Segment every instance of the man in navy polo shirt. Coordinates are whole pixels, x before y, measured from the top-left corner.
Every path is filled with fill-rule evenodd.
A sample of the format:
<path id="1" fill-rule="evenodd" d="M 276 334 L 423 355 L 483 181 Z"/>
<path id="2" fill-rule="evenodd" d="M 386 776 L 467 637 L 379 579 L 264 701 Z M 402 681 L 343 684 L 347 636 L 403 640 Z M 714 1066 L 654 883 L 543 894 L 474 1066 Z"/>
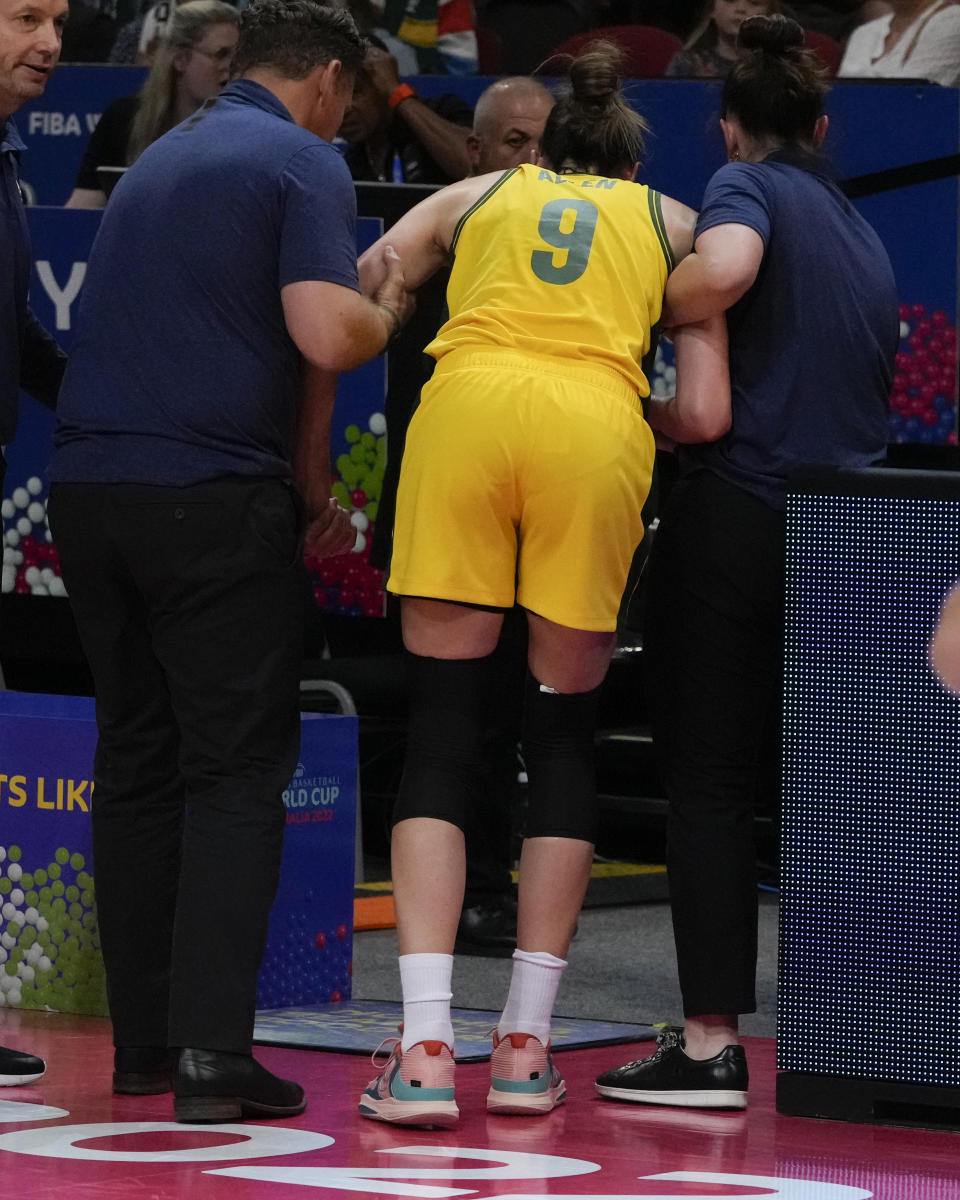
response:
<path id="1" fill-rule="evenodd" d="M 143 1093 L 170 1090 L 171 1071 L 178 1120 L 232 1121 L 243 1115 L 291 1116 L 305 1108 L 302 1088 L 268 1073 L 251 1056 L 256 980 L 279 870 L 284 814 L 281 796 L 298 760 L 302 620 L 301 529 L 313 553 L 340 553 L 354 543 L 346 513 L 329 503 L 329 431 L 333 376 L 381 353 L 404 313 L 403 273 L 394 255 L 386 284 L 372 301 L 358 292 L 354 193 L 348 170 L 330 143 L 340 124 L 365 47 L 350 15 L 309 0 L 255 0 L 242 14 L 235 81 L 191 118 L 151 145 L 115 188 L 92 252 L 55 437 L 50 508 L 63 571 L 96 687 L 98 727 L 93 823 L 98 912 L 116 1049 L 114 1091 Z"/>
<path id="2" fill-rule="evenodd" d="M 18 175 L 19 154 L 25 149 L 11 116 L 25 102 L 40 96 L 60 57 L 62 34 L 67 15 L 67 0 L 0 0 L 0 266 L 0 448 L 13 439 L 18 421 L 18 394 L 21 387 L 50 408 L 54 407 L 66 360 L 54 341 L 34 317 L 27 300 L 31 260 L 30 243 Z M 0 1046 L 0 1087 L 31 1083 L 42 1076 L 46 1067 L 40 1058 Z M 0 449 L 0 495 L 7 464 Z"/>

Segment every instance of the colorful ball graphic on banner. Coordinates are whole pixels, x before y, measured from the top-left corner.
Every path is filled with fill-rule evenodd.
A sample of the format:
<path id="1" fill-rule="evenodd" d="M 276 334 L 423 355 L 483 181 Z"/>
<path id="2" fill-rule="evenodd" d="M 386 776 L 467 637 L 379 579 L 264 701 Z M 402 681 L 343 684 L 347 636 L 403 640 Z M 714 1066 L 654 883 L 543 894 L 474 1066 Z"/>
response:
<path id="1" fill-rule="evenodd" d="M 0 1007 L 48 1008 L 60 1011 L 107 1014 L 105 977 L 100 952 L 93 878 L 86 872 L 84 855 L 59 846 L 50 862 L 25 865 L 19 845 L 0 846 L 0 979 Z"/>
<path id="2" fill-rule="evenodd" d="M 350 515 L 351 523 L 356 531 L 354 546 L 350 553 L 322 559 L 308 555 L 305 562 L 312 579 L 315 600 L 322 611 L 340 615 L 378 617 L 384 614 L 383 572 L 370 565 L 369 559 L 386 466 L 386 420 L 384 414 L 377 412 L 370 416 L 367 430 L 363 432 L 357 424 L 348 425 L 342 433 L 350 449 L 338 456 L 331 494 Z"/>
<path id="3" fill-rule="evenodd" d="M 957 445 L 957 329 L 950 324 L 948 314 L 940 309 L 928 314 L 925 305 L 917 304 L 900 306 L 900 347 L 895 359 L 895 373 L 890 404 L 890 441 Z"/>

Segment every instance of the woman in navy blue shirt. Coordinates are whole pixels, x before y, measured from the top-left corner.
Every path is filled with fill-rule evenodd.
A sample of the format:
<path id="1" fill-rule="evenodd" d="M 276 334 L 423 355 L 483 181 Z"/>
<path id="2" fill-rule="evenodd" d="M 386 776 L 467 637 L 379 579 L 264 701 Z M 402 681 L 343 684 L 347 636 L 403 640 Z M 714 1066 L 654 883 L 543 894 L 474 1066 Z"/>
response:
<path id="1" fill-rule="evenodd" d="M 703 1107 L 744 1107 L 748 1068 L 738 1036 L 738 1015 L 756 1010 L 757 907 L 753 817 L 763 774 L 764 748 L 779 729 L 779 693 L 782 675 L 787 475 L 804 463 L 855 468 L 882 460 L 887 442 L 888 400 L 899 333 L 897 296 L 890 262 L 877 236 L 839 190 L 818 150 L 827 132 L 825 73 L 804 46 L 800 25 L 780 15 L 744 21 L 739 40 L 742 53 L 724 86 L 722 127 L 729 161 L 707 185 L 693 253 L 677 269 L 667 290 L 668 319 L 683 324 L 728 309 L 732 416 L 730 430 L 715 442 L 680 449 L 681 473 L 662 518 L 652 556 L 644 645 L 657 754 L 669 802 L 668 867 L 685 1027 L 684 1036 L 666 1034 L 652 1057 L 600 1075 L 597 1090 L 612 1099 Z"/>

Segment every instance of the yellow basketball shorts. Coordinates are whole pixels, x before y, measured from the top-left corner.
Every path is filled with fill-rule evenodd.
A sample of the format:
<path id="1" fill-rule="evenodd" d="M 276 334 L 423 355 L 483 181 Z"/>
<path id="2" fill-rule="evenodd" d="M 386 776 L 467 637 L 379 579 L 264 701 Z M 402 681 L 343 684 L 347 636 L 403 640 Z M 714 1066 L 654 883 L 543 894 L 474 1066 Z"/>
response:
<path id="1" fill-rule="evenodd" d="M 643 535 L 641 510 L 649 489 L 654 457 L 654 439 L 635 392 L 616 375 L 571 361 L 512 352 L 458 350 L 441 359 L 408 429 L 399 485 L 393 550 L 388 589 L 397 594 L 507 608 L 516 602 L 554 623 L 591 631 L 613 631 L 633 554 Z"/>

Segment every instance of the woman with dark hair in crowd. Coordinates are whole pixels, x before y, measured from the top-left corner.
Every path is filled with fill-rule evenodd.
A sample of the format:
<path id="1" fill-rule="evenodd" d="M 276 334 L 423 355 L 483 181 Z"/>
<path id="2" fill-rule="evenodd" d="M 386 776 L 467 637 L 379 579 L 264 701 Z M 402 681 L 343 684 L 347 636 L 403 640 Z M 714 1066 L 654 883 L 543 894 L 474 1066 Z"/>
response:
<path id="1" fill-rule="evenodd" d="M 148 145 L 196 111 L 207 100 L 217 95 L 230 78 L 231 63 L 239 36 L 239 11 L 222 0 L 194 0 L 176 7 L 162 38 L 143 88 L 136 94 L 119 98 L 105 109 L 88 143 L 74 189 L 65 206 L 76 208 L 100 208 L 106 204 L 106 194 L 96 173 L 100 166 L 125 167 L 133 163 Z"/>
<path id="2" fill-rule="evenodd" d="M 918 78 L 952 87 L 960 86 L 960 9 L 953 0 L 889 0 L 886 12 L 856 28 L 851 34 L 838 73 L 842 78 L 872 78 L 879 79 Z"/>
<path id="3" fill-rule="evenodd" d="M 701 78 L 721 78 L 727 75 L 738 55 L 737 37 L 743 21 L 752 17 L 779 12 L 779 0 L 707 0 L 700 20 L 688 39 L 683 50 L 673 56 L 664 73 L 668 77 Z"/>
<path id="4" fill-rule="evenodd" d="M 361 281 L 368 294 L 379 285 L 387 240 L 403 259 L 407 286 L 416 289 L 452 256 L 448 320 L 427 350 L 438 363 L 409 428 L 401 470 L 389 590 L 400 595 L 410 683 L 410 736 L 391 843 L 404 1008 L 402 1038 L 359 1102 L 362 1115 L 399 1124 L 450 1125 L 457 1119 L 450 1015 L 452 956 L 464 886 L 464 824 L 469 804 L 482 799 L 485 714 L 495 676 L 492 659 L 505 612 L 517 602 L 528 614 L 529 647 L 522 744 L 529 780 L 529 811 L 520 867 L 518 937 L 509 995 L 494 1037 L 488 1111 L 532 1115 L 549 1112 L 565 1098 L 565 1086 L 549 1055 L 552 1005 L 589 877 L 596 822 L 593 740 L 598 693 L 613 650 L 617 613 L 632 557 L 643 531 L 640 516 L 653 465 L 653 425 L 674 437 L 715 437 L 725 428 L 726 340 L 722 317 L 676 333 L 679 391 L 670 401 L 652 401 L 645 369 L 670 270 L 691 248 L 693 212 L 634 182 L 645 125 L 623 100 L 617 48 L 601 42 L 570 66 L 571 93 L 553 108 L 542 135 L 540 163 L 456 183 L 413 208 L 361 261 Z M 719 399 L 719 409 L 705 423 L 702 412 Z"/>
<path id="5" fill-rule="evenodd" d="M 857 468 L 882 460 L 887 444 L 888 400 L 899 333 L 897 295 L 891 266 L 878 236 L 841 193 L 818 151 L 827 131 L 824 71 L 804 45 L 802 28 L 783 16 L 753 18 L 740 28 L 740 56 L 724 86 L 721 125 L 729 161 L 709 182 L 698 222 L 694 253 L 679 266 L 670 284 L 668 320 L 688 322 L 728 309 L 732 416 L 731 429 L 713 444 L 681 448 L 681 475 L 663 513 L 651 557 L 644 645 L 657 754 L 670 804 L 667 862 L 686 1032 L 663 1034 L 656 1054 L 599 1076 L 598 1091 L 613 1099 L 689 1106 L 744 1107 L 748 1072 L 738 1033 L 738 1014 L 756 1011 L 757 875 L 752 833 L 763 738 L 777 728 L 782 669 L 787 477 L 803 463 Z"/>

